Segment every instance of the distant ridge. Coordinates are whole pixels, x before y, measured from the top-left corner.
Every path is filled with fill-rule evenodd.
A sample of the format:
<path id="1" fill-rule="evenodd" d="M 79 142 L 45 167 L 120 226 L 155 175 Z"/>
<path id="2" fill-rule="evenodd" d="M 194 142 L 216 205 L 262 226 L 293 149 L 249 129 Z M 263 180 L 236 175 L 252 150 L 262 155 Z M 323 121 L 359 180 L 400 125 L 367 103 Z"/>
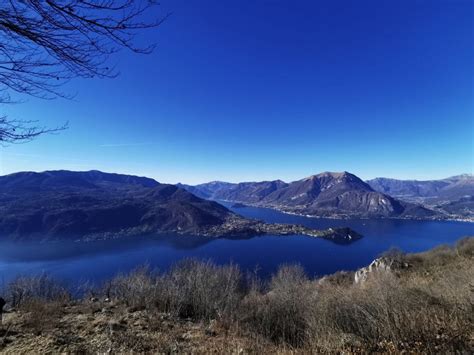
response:
<path id="1" fill-rule="evenodd" d="M 463 174 L 438 180 L 402 180 L 386 178 L 377 178 L 367 181 L 367 182 L 374 190 L 392 195 L 392 196 L 409 200 L 418 200 L 426 202 L 450 202 L 465 197 L 474 196 L 474 176 L 471 174 Z"/>
<path id="2" fill-rule="evenodd" d="M 324 217 L 356 217 L 371 218 L 390 217 L 413 218 L 430 218 L 436 216 L 438 213 L 419 205 L 402 202 L 388 195 L 374 190 L 370 185 L 351 173 L 345 172 L 324 172 L 301 179 L 290 183 L 286 183 L 280 180 L 257 182 L 245 182 L 236 184 L 222 183 L 218 185 L 212 184 L 202 184 L 190 187 L 185 185 L 181 186 L 206 198 L 218 200 L 223 200 L 274 208 L 289 212 Z"/>
<path id="3" fill-rule="evenodd" d="M 106 173 L 96 170 L 77 172 L 62 170 L 54 170 L 56 171 L 32 172 L 21 172 L 0 176 L 0 191 L 5 192 L 12 189 L 17 190 L 25 189 L 38 191 L 42 189 L 83 187 L 96 188 L 98 184 L 102 186 L 117 187 L 125 185 L 130 185 L 146 187 L 155 187 L 161 184 L 150 178 L 131 175 L 127 175 L 112 173 Z"/>

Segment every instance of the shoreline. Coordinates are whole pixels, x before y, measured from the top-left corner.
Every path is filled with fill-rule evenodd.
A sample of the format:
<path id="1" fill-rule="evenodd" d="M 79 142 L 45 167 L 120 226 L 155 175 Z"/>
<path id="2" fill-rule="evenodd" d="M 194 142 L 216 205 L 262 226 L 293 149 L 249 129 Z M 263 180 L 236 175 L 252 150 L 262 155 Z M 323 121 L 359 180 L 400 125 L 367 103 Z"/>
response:
<path id="1" fill-rule="evenodd" d="M 376 217 L 350 216 L 346 215 L 329 216 L 325 216 L 313 215 L 288 211 L 276 207 L 254 204 L 247 203 L 239 201 L 221 200 L 210 200 L 218 203 L 222 202 L 229 203 L 238 203 L 244 206 L 239 208 L 249 207 L 270 209 L 279 212 L 290 215 L 318 219 L 322 219 L 347 220 L 351 219 L 368 220 L 401 220 L 424 221 L 446 221 L 457 222 L 474 223 L 474 218 L 445 217 L 447 218 L 429 218 L 397 217 L 382 217 L 384 216 Z M 230 206 L 230 207 L 224 206 L 230 209 L 234 207 Z"/>
<path id="2" fill-rule="evenodd" d="M 13 242 L 59 243 L 65 241 L 70 241 L 76 243 L 86 243 L 115 240 L 129 238 L 143 238 L 157 236 L 192 237 L 193 238 L 214 240 L 221 239 L 248 239 L 265 236 L 277 236 L 281 237 L 298 236 L 306 236 L 312 238 L 325 239 L 340 244 L 349 244 L 355 242 L 363 237 L 359 232 L 347 227 L 334 227 L 318 229 L 314 228 L 306 227 L 300 224 L 278 223 L 267 223 L 254 219 L 239 218 L 231 219 L 222 225 L 211 227 L 208 229 L 192 231 L 182 231 L 178 230 L 168 231 L 144 230 L 139 228 L 132 228 L 113 232 L 109 231 L 89 233 L 90 234 L 64 236 L 50 235 L 43 239 L 40 234 L 36 233 L 28 236 L 7 236 L 3 239 Z"/>

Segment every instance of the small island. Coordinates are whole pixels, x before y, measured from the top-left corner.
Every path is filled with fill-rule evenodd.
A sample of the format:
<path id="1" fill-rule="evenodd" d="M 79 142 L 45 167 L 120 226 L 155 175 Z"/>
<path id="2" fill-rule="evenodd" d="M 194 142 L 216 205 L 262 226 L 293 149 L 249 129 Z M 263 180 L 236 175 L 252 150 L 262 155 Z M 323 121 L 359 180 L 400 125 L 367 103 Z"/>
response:
<path id="1" fill-rule="evenodd" d="M 337 228 L 331 228 L 320 230 L 307 227 L 301 225 L 293 224 L 267 223 L 257 220 L 248 219 L 234 215 L 224 223 L 213 227 L 202 233 L 203 235 L 221 237 L 249 237 L 267 235 L 285 236 L 298 235 L 302 235 L 330 240 L 339 244 L 348 244 L 356 241 L 362 238 L 362 235 L 347 227 Z"/>

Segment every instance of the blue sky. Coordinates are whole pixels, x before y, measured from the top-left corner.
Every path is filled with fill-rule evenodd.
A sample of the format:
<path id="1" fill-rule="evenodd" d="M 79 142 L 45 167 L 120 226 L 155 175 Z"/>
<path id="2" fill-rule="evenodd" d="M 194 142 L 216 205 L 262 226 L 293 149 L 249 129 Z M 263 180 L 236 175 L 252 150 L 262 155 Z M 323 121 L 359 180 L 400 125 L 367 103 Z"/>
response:
<path id="1" fill-rule="evenodd" d="M 438 178 L 472 171 L 474 163 L 473 132 L 474 102 L 474 2 L 470 0 L 316 1 L 254 1 L 162 0 L 161 11 L 174 13 L 159 29 L 142 35 L 141 41 L 158 42 L 158 47 L 152 55 L 144 56 L 121 52 L 113 60 L 122 74 L 114 80 L 73 80 L 63 91 L 77 93 L 74 100 L 43 101 L 30 98 L 24 103 L 0 108 L 12 118 L 38 120 L 44 125 L 55 126 L 69 120 L 69 130 L 56 135 L 46 135 L 30 143 L 0 148 L 0 174 L 26 170 L 42 171 L 51 169 L 98 170 L 150 176 L 162 182 L 198 183 L 213 180 L 239 181 L 279 179 L 290 181 L 323 171 L 350 171 L 365 179 L 380 176 L 423 179 Z"/>

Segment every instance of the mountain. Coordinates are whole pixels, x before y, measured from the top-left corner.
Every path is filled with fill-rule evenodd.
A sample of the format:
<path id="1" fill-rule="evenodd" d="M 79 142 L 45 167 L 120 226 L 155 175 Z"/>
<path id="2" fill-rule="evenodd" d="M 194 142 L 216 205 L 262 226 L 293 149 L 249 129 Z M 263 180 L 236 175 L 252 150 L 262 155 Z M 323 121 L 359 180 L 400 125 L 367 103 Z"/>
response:
<path id="1" fill-rule="evenodd" d="M 175 185 L 161 184 L 149 178 L 92 171 L 84 172 L 60 171 L 48 171 L 43 173 L 23 172 L 0 177 L 0 235 L 15 238 L 32 238 L 47 239 L 68 238 L 85 239 L 168 232 L 210 236 L 250 236 L 270 233 L 283 235 L 292 234 L 303 234 L 330 239 L 339 242 L 350 242 L 359 238 L 358 234 L 348 229 L 338 229 L 319 231 L 300 226 L 279 224 L 280 225 L 267 224 L 259 221 L 246 219 L 232 212 L 225 207 L 215 202 L 202 199 Z"/>
<path id="2" fill-rule="evenodd" d="M 426 218 L 436 215 L 436 212 L 415 204 L 406 203 L 395 199 L 388 195 L 376 191 L 369 185 L 356 176 L 347 172 L 336 173 L 332 172 L 325 172 L 289 183 L 280 181 L 250 182 L 226 185 L 220 185 L 218 189 L 214 189 L 213 185 L 203 184 L 193 187 L 203 191 L 207 191 L 208 198 L 219 200 L 223 200 L 274 208 L 285 211 L 315 216 L 336 217 L 387 217 Z"/>
<path id="3" fill-rule="evenodd" d="M 428 180 L 424 181 L 412 180 L 402 180 L 383 178 L 377 178 L 366 182 L 375 190 L 384 193 L 385 193 L 397 198 L 409 201 L 419 201 L 431 204 L 442 202 L 450 202 L 458 200 L 465 197 L 474 196 L 474 176 L 470 174 L 464 174 L 440 180 Z"/>
<path id="4" fill-rule="evenodd" d="M 203 228 L 222 224 L 233 214 L 225 208 L 214 202 L 203 200 L 182 189 L 172 185 L 161 184 L 152 179 L 134 176 L 104 173 L 96 171 L 84 172 L 58 171 L 50 171 L 42 173 L 23 172 L 0 177 L 0 210 L 2 217 L 0 221 L 0 230 L 3 234 L 21 236 L 36 234 L 51 236 L 68 236 L 87 235 L 108 232 L 117 233 L 125 231 L 129 232 L 166 231 L 200 232 Z"/>

